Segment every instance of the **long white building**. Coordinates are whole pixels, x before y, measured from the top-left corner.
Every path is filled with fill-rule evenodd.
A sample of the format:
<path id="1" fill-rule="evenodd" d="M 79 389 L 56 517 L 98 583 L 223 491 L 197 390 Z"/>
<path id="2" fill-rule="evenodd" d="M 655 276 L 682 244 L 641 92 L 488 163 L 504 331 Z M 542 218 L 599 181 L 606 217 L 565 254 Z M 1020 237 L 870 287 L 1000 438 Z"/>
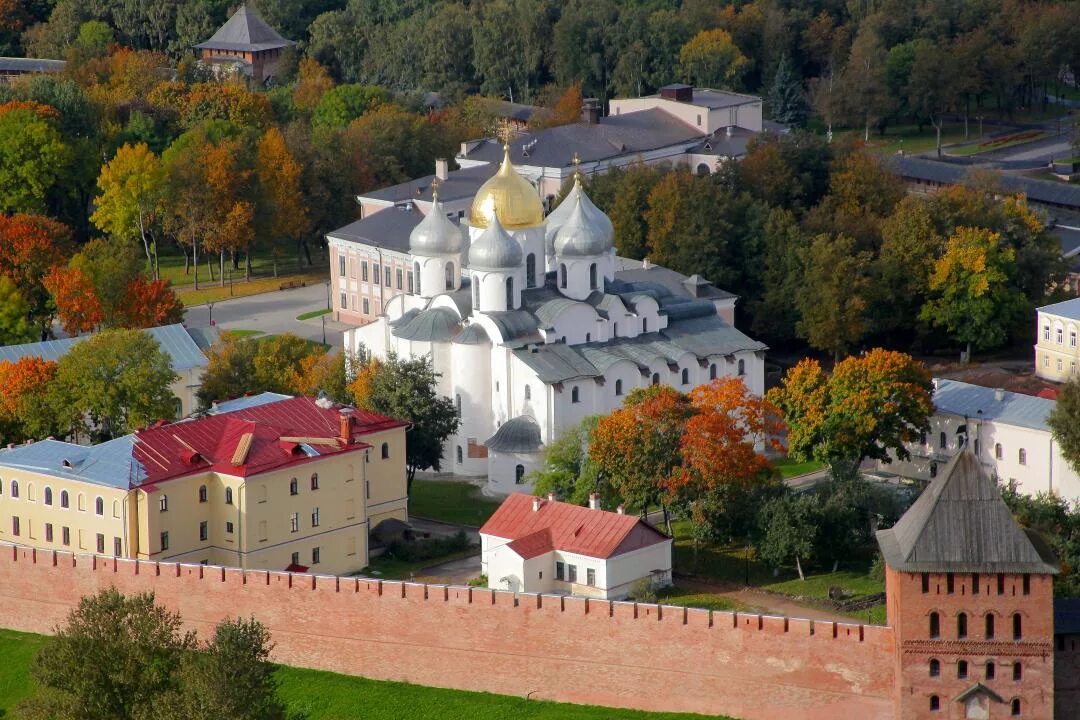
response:
<path id="1" fill-rule="evenodd" d="M 661 267 L 616 258 L 611 220 L 590 201 L 578 183 L 547 219 L 535 188 L 513 168 L 507 148 L 498 173 L 481 186 L 460 226 L 450 220 L 438 200 L 410 233 L 408 265 L 415 283 L 387 296 L 377 321 L 345 332 L 346 348 L 364 348 L 380 357 L 391 351 L 406 356 L 429 355 L 440 378 L 440 392 L 455 399 L 462 425 L 444 448 L 444 470 L 468 476 L 488 476 L 488 491 L 497 495 L 528 489 L 526 475 L 537 466 L 542 446 L 589 415 L 608 414 L 633 389 L 663 382 L 684 391 L 723 376 L 741 376 L 754 393 L 764 392 L 764 346 L 733 327 L 736 297 L 695 276 L 689 278 Z"/>

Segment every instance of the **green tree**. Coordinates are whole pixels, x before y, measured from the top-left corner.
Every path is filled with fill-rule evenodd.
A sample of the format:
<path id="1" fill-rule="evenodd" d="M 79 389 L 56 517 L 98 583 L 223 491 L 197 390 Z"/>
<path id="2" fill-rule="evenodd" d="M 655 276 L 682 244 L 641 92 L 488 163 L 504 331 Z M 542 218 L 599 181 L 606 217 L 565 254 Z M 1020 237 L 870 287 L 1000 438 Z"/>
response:
<path id="1" fill-rule="evenodd" d="M 812 240 L 803 253 L 804 275 L 795 295 L 795 302 L 800 318 L 796 326 L 797 332 L 814 347 L 832 353 L 837 361 L 855 349 L 868 332 L 867 310 L 868 306 L 867 296 L 870 286 L 871 253 L 857 251 L 854 240 L 844 235 L 833 237 L 822 234 Z"/>
<path id="2" fill-rule="evenodd" d="M 950 62 L 949 50 L 932 42 L 918 43 L 915 49 L 906 91 L 906 99 L 911 109 L 918 117 L 925 117 L 936 130 L 936 151 L 938 159 L 942 156 L 941 137 L 945 114 L 954 108 L 957 97 L 956 78 L 964 73 L 942 71 Z"/>
<path id="3" fill-rule="evenodd" d="M 125 596 L 113 588 L 82 599 L 77 608 L 70 613 L 66 624 L 44 645 L 34 662 L 33 677 L 43 690 L 21 705 L 20 712 L 29 718 L 68 718 L 72 720 L 144 720 L 155 716 L 154 710 L 163 696 L 175 691 L 177 683 L 175 672 L 188 654 L 197 650 L 194 632 L 184 632 L 180 616 L 156 605 L 152 594 Z"/>
<path id="4" fill-rule="evenodd" d="M 560 500 L 580 505 L 586 505 L 592 492 L 597 492 L 604 496 L 610 496 L 610 492 L 605 492 L 606 486 L 601 480 L 597 468 L 588 456 L 588 444 L 592 430 L 599 418 L 591 417 L 568 429 L 542 449 L 540 467 L 529 476 L 534 485 L 534 493 L 541 497 L 553 492 Z M 604 497 L 610 505 L 612 497 Z"/>
<path id="5" fill-rule="evenodd" d="M 1075 472 L 1080 473 L 1080 379 L 1074 376 L 1065 383 L 1059 389 L 1056 403 L 1047 416 L 1047 423 L 1063 456 Z"/>
<path id="6" fill-rule="evenodd" d="M 252 359 L 251 373 L 255 386 L 259 392 L 266 391 L 284 393 L 294 392 L 295 376 L 303 371 L 303 361 L 310 356 L 320 356 L 326 353 L 322 347 L 290 333 L 285 333 L 252 342 L 257 346 Z"/>
<path id="7" fill-rule="evenodd" d="M 119 239 L 109 240 L 98 238 L 86 244 L 69 262 L 69 267 L 80 270 L 89 280 L 101 305 L 106 326 L 113 327 L 120 324 L 125 297 L 133 281 L 143 276 L 144 265 L 138 254 L 134 239 Z"/>
<path id="8" fill-rule="evenodd" d="M 31 306 L 22 296 L 14 282 L 7 276 L 0 275 L 0 344 L 7 345 L 29 342 L 37 339 L 38 332 L 30 320 L 31 314 Z"/>
<path id="9" fill-rule="evenodd" d="M 255 342 L 237 337 L 228 333 L 222 333 L 219 339 L 208 351 L 208 364 L 202 375 L 196 394 L 201 409 L 209 409 L 214 402 L 229 399 L 260 391 L 255 382 L 253 366 L 257 346 Z"/>
<path id="10" fill-rule="evenodd" d="M 871 313 L 876 331 L 891 337 L 898 333 L 911 338 L 920 326 L 919 314 L 922 306 L 929 294 L 929 279 L 936 259 L 943 252 L 944 240 L 937 232 L 930 209 L 924 199 L 916 196 L 909 196 L 900 202 L 893 213 L 882 223 L 882 242 L 875 264 L 871 295 L 873 308 Z"/>
<path id="11" fill-rule="evenodd" d="M 434 372 L 430 357 L 402 358 L 391 352 L 384 361 L 380 361 L 363 397 L 355 397 L 357 406 L 394 418 L 410 422 L 412 426 L 406 437 L 406 467 L 407 489 L 411 493 L 411 485 L 417 470 L 431 469 L 437 471 L 441 470 L 443 442 L 459 428 L 460 420 L 452 400 L 437 393 L 437 383 L 440 374 Z"/>
<path id="12" fill-rule="evenodd" d="M 91 218 L 95 225 L 104 232 L 120 239 L 140 238 L 148 263 L 155 280 L 159 278 L 156 242 L 154 238 L 154 226 L 160 215 L 166 190 L 167 174 L 159 159 L 144 142 L 133 146 L 126 144 L 119 148 L 112 160 L 103 167 L 97 181 L 100 194 L 94 200 L 96 208 Z"/>
<path id="13" fill-rule="evenodd" d="M 683 45 L 679 52 L 679 66 L 681 74 L 688 83 L 701 87 L 720 88 L 738 88 L 741 78 L 748 68 L 749 62 L 734 42 L 730 32 L 717 28 L 700 32 Z"/>
<path id="14" fill-rule="evenodd" d="M 852 125 L 863 125 L 865 143 L 869 140 L 870 126 L 881 123 L 891 112 L 894 101 L 888 90 L 886 78 L 886 53 L 877 34 L 867 22 L 862 24 L 851 47 L 847 61 L 839 80 L 839 94 L 844 115 L 850 120 Z"/>
<path id="15" fill-rule="evenodd" d="M 783 54 L 775 73 L 766 99 L 769 110 L 769 116 L 773 121 L 793 127 L 804 127 L 807 120 L 807 104 L 801 81 L 786 54 Z"/>
<path id="16" fill-rule="evenodd" d="M 750 305 L 754 332 L 778 342 L 790 342 L 796 338 L 796 328 L 799 321 L 798 306 L 791 300 L 797 297 L 805 281 L 802 260 L 807 243 L 800 231 L 797 221 L 790 211 L 774 208 L 769 214 L 764 225 L 764 272 L 762 278 L 763 290 L 761 296 Z"/>
<path id="17" fill-rule="evenodd" d="M 776 567 L 794 561 L 800 579 L 805 580 L 803 563 L 811 561 L 815 557 L 816 540 L 820 524 L 820 502 L 814 493 L 799 494 L 788 492 L 768 503 L 763 512 L 763 533 L 757 547 L 759 558 Z"/>
<path id="18" fill-rule="evenodd" d="M 107 440 L 149 425 L 157 420 L 175 418 L 177 410 L 177 400 L 169 387 L 178 377 L 172 369 L 170 357 L 162 351 L 155 339 L 144 331 L 115 329 L 102 331 L 76 344 L 58 363 L 56 375 L 48 390 L 48 401 L 68 430 L 99 440 Z"/>
<path id="19" fill-rule="evenodd" d="M 391 100 L 389 93 L 380 87 L 368 85 L 348 84 L 337 86 L 324 94 L 313 110 L 311 121 L 313 126 L 322 126 L 343 128 L 370 110 Z"/>
<path id="20" fill-rule="evenodd" d="M 70 161 L 70 154 L 53 122 L 28 109 L 5 109 L 0 105 L 0 212 L 16 212 L 41 213 L 47 209 L 47 200 L 64 177 Z"/>
<path id="21" fill-rule="evenodd" d="M 931 296 L 923 306 L 920 318 L 947 331 L 958 341 L 966 344 L 966 358 L 970 359 L 972 349 L 988 349 L 1006 342 L 1010 327 L 1022 317 L 1030 306 L 1013 281 L 1016 272 L 1015 251 L 1001 243 L 1001 234 L 978 228 L 959 227 L 946 243 L 945 253 L 936 263 L 929 281 Z"/>

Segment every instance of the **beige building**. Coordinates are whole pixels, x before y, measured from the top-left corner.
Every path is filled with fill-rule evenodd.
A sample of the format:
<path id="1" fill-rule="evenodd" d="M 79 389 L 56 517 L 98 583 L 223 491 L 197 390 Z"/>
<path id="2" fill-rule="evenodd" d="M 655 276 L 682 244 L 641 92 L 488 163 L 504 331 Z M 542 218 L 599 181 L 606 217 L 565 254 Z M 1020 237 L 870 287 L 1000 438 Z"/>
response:
<path id="1" fill-rule="evenodd" d="M 91 552 L 138 559 L 340 574 L 361 570 L 368 562 L 368 537 L 371 529 L 387 518 L 408 521 L 405 470 L 405 423 L 324 401 L 267 394 L 220 405 L 211 416 L 160 426 L 90 447 L 52 440 L 36 442 L 0 452 L 0 539 L 41 548 Z"/>
<path id="2" fill-rule="evenodd" d="M 1050 381 L 1064 382 L 1076 373 L 1080 352 L 1078 352 L 1078 329 L 1080 329 L 1080 297 L 1047 306 L 1038 309 L 1038 333 L 1035 348 L 1035 374 L 1039 377 Z"/>

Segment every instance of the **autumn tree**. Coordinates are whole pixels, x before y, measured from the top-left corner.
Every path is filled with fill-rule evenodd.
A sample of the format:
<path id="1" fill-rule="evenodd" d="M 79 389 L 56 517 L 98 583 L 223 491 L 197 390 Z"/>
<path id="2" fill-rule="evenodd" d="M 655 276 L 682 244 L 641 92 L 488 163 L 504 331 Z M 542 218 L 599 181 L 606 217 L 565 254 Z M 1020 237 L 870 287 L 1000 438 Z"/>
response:
<path id="1" fill-rule="evenodd" d="M 156 340 L 145 331 L 112 329 L 102 331 L 76 344 L 58 362 L 55 378 L 49 387 L 47 401 L 57 415 L 64 430 L 87 436 L 97 441 L 107 440 L 145 427 L 158 420 L 175 418 L 177 401 L 170 386 L 178 377 L 173 371 L 170 357 L 162 351 Z"/>
<path id="2" fill-rule="evenodd" d="M 836 360 L 853 351 L 866 335 L 869 329 L 867 316 L 868 304 L 867 294 L 870 286 L 869 270 L 872 257 L 869 252 L 857 252 L 854 240 L 844 235 L 833 237 L 822 234 L 813 239 L 805 249 L 802 258 L 804 273 L 795 295 L 795 302 L 800 318 L 796 326 L 798 334 L 807 340 L 811 346 L 832 353 Z"/>
<path id="3" fill-rule="evenodd" d="M 70 231 L 66 226 L 54 220 L 39 215 L 5 215 L 0 212 L 0 274 L 11 279 L 22 297 L 30 304 L 31 315 L 38 324 L 40 330 L 46 331 L 51 320 L 50 294 L 43 281 L 53 267 L 64 262 L 70 240 Z"/>
<path id="4" fill-rule="evenodd" d="M 739 86 L 742 75 L 748 68 L 749 62 L 734 42 L 730 32 L 717 28 L 700 32 L 683 45 L 679 52 L 679 65 L 680 71 L 686 81 L 694 86 L 714 88 L 735 88 Z"/>
<path id="5" fill-rule="evenodd" d="M 132 283 L 142 278 L 145 266 L 138 254 L 135 239 L 128 240 L 96 238 L 85 245 L 69 260 L 69 268 L 81 272 L 92 288 L 91 294 L 100 304 L 103 324 L 110 327 L 121 324 L 118 317 L 121 307 Z M 63 315 L 64 309 L 57 297 L 57 307 Z M 78 306 L 83 303 L 73 298 Z"/>
<path id="6" fill-rule="evenodd" d="M 348 385 L 349 379 L 349 366 L 351 354 L 348 350 L 336 352 L 314 353 L 301 359 L 298 368 L 293 372 L 289 381 L 293 393 L 312 397 L 324 394 L 335 402 L 346 404 L 353 402 Z"/>
<path id="7" fill-rule="evenodd" d="M 920 329 L 919 312 L 929 293 L 929 280 L 935 261 L 942 253 L 945 241 L 939 234 L 927 203 L 922 197 L 910 196 L 902 200 L 881 226 L 882 241 L 878 255 L 874 263 L 874 280 L 870 293 L 873 307 L 872 314 L 876 331 L 890 336 L 911 337 Z"/>
<path id="8" fill-rule="evenodd" d="M 224 331 L 207 353 L 208 363 L 200 380 L 199 387 L 196 391 L 200 409 L 209 409 L 214 402 L 226 400 L 248 394 L 262 391 L 255 383 L 253 367 L 257 344 Z"/>
<path id="9" fill-rule="evenodd" d="M 31 322 L 31 309 L 29 303 L 22 296 L 14 282 L 8 277 L 0 275 L 0 344 L 7 345 L 22 343 L 34 340 L 38 334 L 36 329 Z"/>
<path id="10" fill-rule="evenodd" d="M 781 384 L 767 393 L 767 399 L 779 408 L 788 427 L 787 445 L 790 456 L 803 460 L 815 459 L 828 464 L 835 479 L 854 478 L 861 460 L 868 458 L 890 463 L 892 455 L 905 460 L 911 456 L 905 445 L 929 430 L 929 418 L 933 412 L 931 379 L 926 367 L 905 354 L 875 348 L 862 356 L 852 356 L 837 364 L 831 376 L 827 376 L 816 360 L 805 359 L 786 373 Z"/>
<path id="11" fill-rule="evenodd" d="M 325 95 L 336 85 L 326 69 L 316 60 L 308 56 L 300 60 L 298 74 L 298 80 L 293 92 L 293 102 L 298 109 L 309 112 L 315 109 Z"/>
<path id="12" fill-rule="evenodd" d="M 63 267 L 57 266 L 44 278 L 43 282 L 51 297 L 58 314 L 58 318 L 65 332 L 71 335 L 77 335 L 95 330 L 105 319 L 102 303 L 97 296 L 93 283 L 82 269 L 75 267 Z"/>
<path id="13" fill-rule="evenodd" d="M 111 161 L 102 167 L 97 183 L 100 193 L 94 200 L 96 208 L 91 218 L 95 225 L 104 232 L 121 239 L 139 238 L 142 242 L 147 261 L 155 280 L 159 277 L 156 242 L 154 236 L 154 226 L 160 215 L 166 191 L 167 173 L 160 160 L 143 142 L 135 145 L 126 144 L 119 148 Z"/>
<path id="14" fill-rule="evenodd" d="M 635 389 L 627 395 L 622 407 L 599 420 L 591 435 L 589 457 L 617 497 L 645 515 L 650 507 L 659 504 L 667 517 L 668 505 L 665 491 L 671 477 L 681 463 L 682 435 L 693 409 L 687 397 L 667 385 L 654 385 L 644 389 Z"/>
<path id="15" fill-rule="evenodd" d="M 14 362 L 4 360 L 0 362 L 0 423 L 7 441 L 20 442 L 29 439 L 38 439 L 58 433 L 55 415 L 46 401 L 48 388 L 56 373 L 56 362 L 33 356 L 25 356 Z"/>
<path id="16" fill-rule="evenodd" d="M 592 431 L 600 418 L 590 417 L 572 427 L 566 429 L 556 438 L 542 448 L 540 465 L 528 478 L 534 485 L 534 494 L 541 497 L 553 492 L 562 501 L 586 506 L 592 493 L 600 493 L 602 502 L 609 506 L 615 502 L 608 485 L 603 482 L 596 466 L 589 456 L 589 444 Z"/>
<path id="17" fill-rule="evenodd" d="M 530 124 L 533 129 L 537 130 L 571 124 L 581 121 L 583 102 L 581 82 L 575 82 L 561 92 L 552 104 L 549 113 L 538 113 L 533 117 L 537 120 L 530 120 Z"/>
<path id="18" fill-rule="evenodd" d="M 129 282 L 122 298 L 114 313 L 117 326 L 128 328 L 149 328 L 183 322 L 184 306 L 166 280 L 147 280 L 141 277 L 136 277 Z"/>
<path id="19" fill-rule="evenodd" d="M 257 149 L 254 175 L 257 185 L 255 226 L 259 236 L 267 239 L 272 243 L 271 252 L 274 263 L 274 275 L 277 276 L 277 262 L 279 255 L 279 243 L 292 241 L 300 244 L 310 225 L 302 185 L 302 168 L 290 152 L 280 131 L 276 128 L 271 128 L 260 138 Z"/>
<path id="20" fill-rule="evenodd" d="M 331 380 L 331 374 L 335 367 L 330 358 L 323 365 L 322 358 L 327 354 L 323 348 L 290 333 L 285 333 L 256 341 L 239 337 L 225 332 L 208 352 L 208 364 L 196 392 L 201 408 L 208 408 L 215 402 L 263 392 L 275 392 L 289 394 L 316 394 L 320 389 L 335 393 L 335 399 L 343 394 L 344 378 Z M 313 393 L 308 390 L 325 381 L 328 386 L 315 388 Z"/>
<path id="21" fill-rule="evenodd" d="M 1000 234 L 979 228 L 959 227 L 947 241 L 944 255 L 936 262 L 929 280 L 930 295 L 919 316 L 924 320 L 949 332 L 957 341 L 966 344 L 965 358 L 970 359 L 972 349 L 986 349 L 1000 345 L 1006 341 L 1011 328 L 1030 306 L 1020 290 L 1015 287 L 1015 250 L 1002 244 Z"/>

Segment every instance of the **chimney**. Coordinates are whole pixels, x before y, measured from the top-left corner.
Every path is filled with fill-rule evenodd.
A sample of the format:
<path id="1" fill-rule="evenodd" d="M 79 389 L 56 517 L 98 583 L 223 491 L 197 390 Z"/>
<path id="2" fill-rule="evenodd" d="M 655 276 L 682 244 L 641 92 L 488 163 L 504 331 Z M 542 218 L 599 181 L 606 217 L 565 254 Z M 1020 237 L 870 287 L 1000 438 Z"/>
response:
<path id="1" fill-rule="evenodd" d="M 597 124 L 600 117 L 601 109 L 599 100 L 595 98 L 585 98 L 582 103 L 582 111 L 581 120 L 583 124 L 593 125 Z"/>
<path id="2" fill-rule="evenodd" d="M 616 509 L 617 514 L 624 515 L 625 513 L 625 507 L 623 504 L 619 504 Z"/>
<path id="3" fill-rule="evenodd" d="M 352 445 L 353 408 L 345 407 L 339 411 L 339 436 L 345 445 Z"/>
<path id="4" fill-rule="evenodd" d="M 734 132 L 734 126 L 727 126 L 726 131 L 726 135 L 729 139 L 733 136 Z"/>
<path id="5" fill-rule="evenodd" d="M 642 268 L 644 269 L 648 269 L 651 267 L 651 263 L 647 257 L 645 257 L 642 261 Z"/>
<path id="6" fill-rule="evenodd" d="M 533 497 L 532 504 L 532 508 L 533 512 L 538 512 L 540 508 L 542 503 L 541 498 L 537 497 Z"/>
<path id="7" fill-rule="evenodd" d="M 554 492 L 550 492 L 552 493 L 548 493 L 547 498 L 548 502 L 552 503 L 556 502 L 556 496 Z"/>
<path id="8" fill-rule="evenodd" d="M 1004 389 L 1000 388 L 996 388 L 994 391 L 994 398 L 996 402 L 1003 402 L 1004 398 Z"/>
<path id="9" fill-rule="evenodd" d="M 677 83 L 664 86 L 660 88 L 660 96 L 663 98 L 680 102 L 692 102 L 693 98 L 693 87 L 685 84 Z"/>
<path id="10" fill-rule="evenodd" d="M 448 178 L 448 160 L 443 158 L 439 158 L 435 160 L 435 176 L 441 181 L 446 181 Z"/>
<path id="11" fill-rule="evenodd" d="M 589 495 L 589 508 L 592 510 L 596 510 L 600 509 L 600 498 L 599 494 L 594 492 Z"/>

